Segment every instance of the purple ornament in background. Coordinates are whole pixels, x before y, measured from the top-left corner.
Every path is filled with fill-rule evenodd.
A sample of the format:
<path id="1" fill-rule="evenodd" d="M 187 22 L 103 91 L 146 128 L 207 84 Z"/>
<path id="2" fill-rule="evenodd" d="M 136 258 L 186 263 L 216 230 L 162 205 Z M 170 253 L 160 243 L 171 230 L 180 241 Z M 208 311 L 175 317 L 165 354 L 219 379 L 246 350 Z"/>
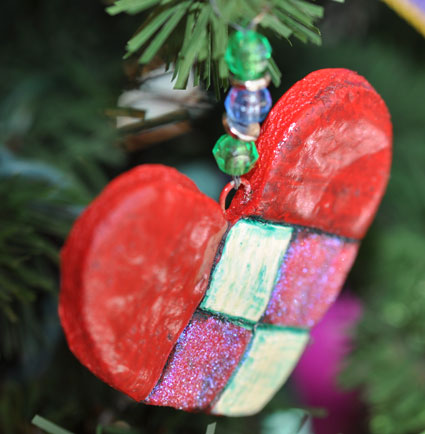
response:
<path id="1" fill-rule="evenodd" d="M 335 302 L 318 325 L 311 330 L 311 343 L 306 349 L 293 373 L 293 379 L 302 399 L 307 406 L 327 409 L 328 416 L 324 418 L 314 418 L 313 423 L 315 434 L 358 434 L 362 432 L 362 423 L 364 419 L 364 408 L 360 402 L 356 393 L 343 391 L 338 385 L 338 377 L 344 358 L 349 352 L 352 347 L 351 331 L 358 322 L 362 314 L 362 305 L 359 299 L 351 295 L 342 295 Z"/>

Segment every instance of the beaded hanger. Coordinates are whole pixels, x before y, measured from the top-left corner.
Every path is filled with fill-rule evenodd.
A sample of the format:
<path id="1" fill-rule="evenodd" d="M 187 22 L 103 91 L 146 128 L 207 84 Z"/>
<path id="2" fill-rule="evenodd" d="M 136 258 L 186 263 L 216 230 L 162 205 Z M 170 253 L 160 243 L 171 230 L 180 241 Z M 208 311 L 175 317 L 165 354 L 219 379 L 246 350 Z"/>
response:
<path id="1" fill-rule="evenodd" d="M 254 19 L 250 26 L 244 29 L 239 26 L 237 31 L 230 37 L 225 56 L 225 60 L 231 72 L 231 88 L 225 100 L 225 106 L 226 112 L 223 117 L 223 123 L 226 133 L 219 138 L 213 149 L 213 154 L 220 170 L 234 177 L 233 186 L 238 189 L 240 183 L 240 176 L 249 172 L 255 165 L 258 158 L 258 154 L 255 143 L 260 133 L 260 124 L 266 117 L 272 105 L 271 95 L 267 88 L 270 82 L 270 76 L 267 72 L 268 64 L 272 51 L 271 46 L 267 38 L 251 28 L 253 24 L 257 24 L 259 19 Z"/>

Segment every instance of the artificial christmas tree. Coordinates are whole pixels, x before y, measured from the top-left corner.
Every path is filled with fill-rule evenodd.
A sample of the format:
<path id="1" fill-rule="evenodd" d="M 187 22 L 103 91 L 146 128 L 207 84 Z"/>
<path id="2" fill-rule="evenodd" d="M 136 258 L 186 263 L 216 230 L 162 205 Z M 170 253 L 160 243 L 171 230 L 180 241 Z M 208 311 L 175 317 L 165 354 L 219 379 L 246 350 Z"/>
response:
<path id="1" fill-rule="evenodd" d="M 192 117 L 193 106 L 186 104 L 183 112 L 145 122 L 138 112 L 138 124 L 131 130 L 114 132 L 114 125 L 103 116 L 104 108 L 113 108 L 123 87 L 139 86 L 139 72 L 130 58 L 125 66 L 130 82 L 124 84 L 120 58 L 125 41 L 142 20 L 139 16 L 107 16 L 101 3 L 74 2 L 71 8 L 63 2 L 40 2 L 36 8 L 31 0 L 17 3 L 9 1 L 2 5 L 0 32 L 7 43 L 1 45 L 2 58 L 6 59 L 0 71 L 1 112 L 2 186 L 1 339 L 1 358 L 0 431 L 7 433 L 31 432 L 30 420 L 38 413 L 75 433 L 92 433 L 96 429 L 113 432 L 168 432 L 203 433 L 213 418 L 159 407 L 135 405 L 99 381 L 76 362 L 64 343 L 56 313 L 58 280 L 57 255 L 72 221 L 111 178 L 140 163 L 157 163 L 171 165 L 190 175 L 202 189 L 218 197 L 218 191 L 227 181 L 211 164 L 211 147 L 221 134 L 221 104 L 197 118 Z M 374 224 L 363 242 L 357 261 L 349 277 L 350 287 L 362 300 L 364 313 L 354 340 L 355 347 L 343 376 L 344 385 L 361 388 L 361 397 L 369 410 L 365 422 L 372 433 L 417 433 L 425 428 L 420 364 L 425 350 L 421 340 L 424 309 L 422 295 L 424 238 L 423 225 L 423 128 L 424 65 L 422 56 L 424 40 L 380 2 L 358 1 L 342 5 L 326 3 L 326 19 L 321 24 L 324 47 L 307 47 L 295 41 L 293 47 L 271 35 L 275 21 L 262 30 L 271 40 L 277 69 L 271 63 L 269 71 L 276 82 L 278 68 L 284 73 L 280 90 L 270 89 L 275 102 L 287 87 L 313 70 L 331 67 L 344 67 L 357 71 L 371 82 L 389 106 L 395 128 L 394 164 L 388 190 Z M 216 431 L 269 433 L 286 425 L 282 409 L 301 405 L 294 388 L 285 387 L 260 415 L 248 418 L 219 418 Z M 184 120 L 186 134 L 161 143 L 157 139 L 161 134 L 160 125 L 172 126 Z M 174 61 L 184 38 L 184 28 L 157 53 Z M 214 89 L 220 89 L 219 65 L 213 57 L 209 80 Z M 208 83 L 207 67 L 194 75 Z M 142 135 L 154 124 L 158 128 L 150 131 L 145 143 Z M 320 408 L 309 409 L 314 416 L 323 415 Z M 152 94 L 158 101 L 165 100 L 163 94 Z M 294 412 L 295 421 L 301 412 Z"/>

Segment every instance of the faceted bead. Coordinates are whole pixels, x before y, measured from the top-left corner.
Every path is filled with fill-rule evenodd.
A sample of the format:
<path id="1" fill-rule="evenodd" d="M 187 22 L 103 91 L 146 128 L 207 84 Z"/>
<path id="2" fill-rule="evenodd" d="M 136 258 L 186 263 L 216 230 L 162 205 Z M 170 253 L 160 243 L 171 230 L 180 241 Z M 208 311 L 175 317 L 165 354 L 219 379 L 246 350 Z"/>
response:
<path id="1" fill-rule="evenodd" d="M 230 118 L 239 123 L 246 124 L 260 122 L 264 120 L 270 110 L 272 103 L 270 92 L 266 89 L 262 89 L 254 92 L 241 88 L 233 87 L 228 94 L 225 101 L 225 107 L 229 118 Z"/>
<path id="2" fill-rule="evenodd" d="M 231 72 L 240 80 L 254 80 L 260 78 L 266 70 L 268 65 L 268 60 L 271 56 L 271 47 L 267 38 L 251 29 L 246 31 L 237 31 L 230 37 L 225 55 L 225 59 Z"/>
<path id="3" fill-rule="evenodd" d="M 213 154 L 217 162 L 219 169 L 228 174 L 234 176 L 239 176 L 249 172 L 252 169 L 258 158 L 258 153 L 254 142 L 245 142 L 237 139 L 229 135 L 225 134 L 220 137 L 213 149 Z"/>

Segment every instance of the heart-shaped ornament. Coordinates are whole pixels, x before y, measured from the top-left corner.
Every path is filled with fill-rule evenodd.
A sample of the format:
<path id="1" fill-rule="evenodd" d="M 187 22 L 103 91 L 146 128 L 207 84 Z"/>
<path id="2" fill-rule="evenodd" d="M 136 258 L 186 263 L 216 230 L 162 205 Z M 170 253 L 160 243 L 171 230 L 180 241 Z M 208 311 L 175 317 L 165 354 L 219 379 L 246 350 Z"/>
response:
<path id="1" fill-rule="evenodd" d="M 249 415 L 261 410 L 290 374 L 308 341 L 308 329 L 320 319 L 335 299 L 355 258 L 359 244 L 373 218 L 386 186 L 390 168 L 392 131 L 388 111 L 383 101 L 366 80 L 355 73 L 344 69 L 328 69 L 314 72 L 296 84 L 279 100 L 264 123 L 257 145 L 260 157 L 255 168 L 249 173 L 226 211 L 199 191 L 189 179 L 172 168 L 156 165 L 139 166 L 112 181 L 76 222 L 62 252 L 62 283 L 59 310 L 61 320 L 70 348 L 80 361 L 102 380 L 138 401 L 188 410 L 228 415 Z"/>

